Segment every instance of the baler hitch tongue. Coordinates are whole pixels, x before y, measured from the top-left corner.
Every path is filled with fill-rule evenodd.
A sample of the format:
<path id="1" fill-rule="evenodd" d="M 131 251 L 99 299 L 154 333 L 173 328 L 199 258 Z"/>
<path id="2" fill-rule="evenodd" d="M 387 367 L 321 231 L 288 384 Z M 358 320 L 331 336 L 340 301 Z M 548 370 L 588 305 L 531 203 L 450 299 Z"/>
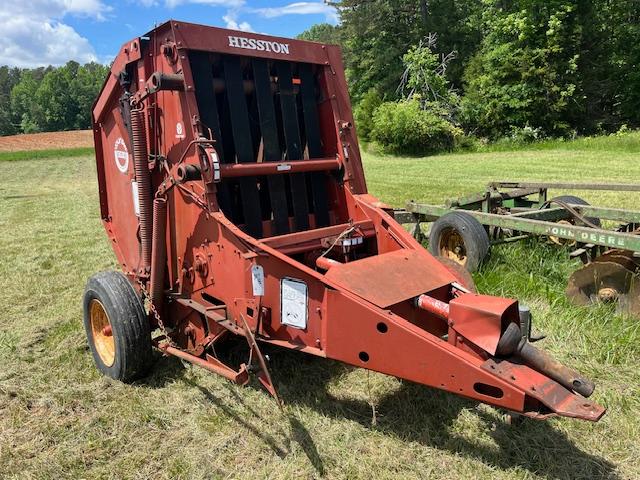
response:
<path id="1" fill-rule="evenodd" d="M 470 341 L 495 357 L 502 358 L 514 357 L 520 360 L 526 365 L 552 379 L 564 387 L 585 397 L 589 397 L 595 389 L 594 383 L 574 370 L 563 365 L 548 354 L 529 343 L 519 324 L 515 322 L 517 313 L 517 302 L 499 298 L 472 294 L 464 294 L 452 300 L 449 304 L 426 295 L 421 295 L 416 298 L 415 305 L 448 321 L 451 326 Z M 482 329 L 478 329 L 473 319 L 482 318 L 486 320 Z M 508 326 L 501 333 L 502 325 L 508 322 Z"/>
<path id="2" fill-rule="evenodd" d="M 563 365 L 548 354 L 532 345 L 523 336 L 520 327 L 515 323 L 510 323 L 503 333 L 497 346 L 496 355 L 500 357 L 514 356 L 520 358 L 527 365 L 553 379 L 566 388 L 588 398 L 593 393 L 595 386 L 593 382 L 572 369 Z"/>

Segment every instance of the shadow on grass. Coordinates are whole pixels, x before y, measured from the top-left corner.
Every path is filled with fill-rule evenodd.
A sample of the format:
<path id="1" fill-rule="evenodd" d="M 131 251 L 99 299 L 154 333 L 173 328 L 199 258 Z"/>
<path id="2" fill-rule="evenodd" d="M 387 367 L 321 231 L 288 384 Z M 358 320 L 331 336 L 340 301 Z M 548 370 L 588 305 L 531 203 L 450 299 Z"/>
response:
<path id="1" fill-rule="evenodd" d="M 272 375 L 279 393 L 285 404 L 310 408 L 330 418 L 354 421 L 369 429 L 412 442 L 471 458 L 504 470 L 516 468 L 525 469 L 534 474 L 552 478 L 619 478 L 612 463 L 604 459 L 581 451 L 552 422 L 528 420 L 517 426 L 509 425 L 489 410 L 477 409 L 478 403 L 417 384 L 403 382 L 399 388 L 382 397 L 376 405 L 377 421 L 372 426 L 372 410 L 369 402 L 334 397 L 328 391 L 328 384 L 336 378 L 350 371 L 351 367 L 337 362 L 279 349 L 271 349 Z M 236 390 L 228 383 L 229 396 L 221 398 L 185 376 L 182 364 L 176 359 L 163 359 L 159 368 L 146 385 L 157 388 L 178 379 L 200 390 L 207 400 L 268 445 L 281 458 L 286 458 L 289 449 L 286 443 L 290 441 L 297 443 L 303 450 L 319 476 L 325 476 L 324 462 L 311 434 L 300 419 L 289 413 L 284 414 L 289 424 L 289 434 L 280 428 L 276 430 L 278 437 L 286 439 L 284 448 L 279 446 L 277 438 L 267 432 L 274 425 L 272 420 L 266 428 L 261 414 L 247 404 Z M 479 430 L 493 438 L 495 445 L 488 446 L 456 434 L 456 420 L 463 410 L 472 410 L 479 420 Z M 254 382 L 251 388 L 261 388 Z"/>

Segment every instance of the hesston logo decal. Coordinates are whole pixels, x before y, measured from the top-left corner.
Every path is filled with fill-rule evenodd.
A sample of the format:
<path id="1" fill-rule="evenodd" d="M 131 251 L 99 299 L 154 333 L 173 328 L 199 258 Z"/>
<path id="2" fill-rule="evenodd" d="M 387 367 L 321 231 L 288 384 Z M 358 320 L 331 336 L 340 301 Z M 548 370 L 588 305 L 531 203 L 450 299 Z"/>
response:
<path id="1" fill-rule="evenodd" d="M 289 55 L 289 44 L 272 41 L 260 40 L 249 38 L 234 36 L 228 36 L 230 47 L 241 48 L 251 50 L 271 52 L 282 54 Z"/>

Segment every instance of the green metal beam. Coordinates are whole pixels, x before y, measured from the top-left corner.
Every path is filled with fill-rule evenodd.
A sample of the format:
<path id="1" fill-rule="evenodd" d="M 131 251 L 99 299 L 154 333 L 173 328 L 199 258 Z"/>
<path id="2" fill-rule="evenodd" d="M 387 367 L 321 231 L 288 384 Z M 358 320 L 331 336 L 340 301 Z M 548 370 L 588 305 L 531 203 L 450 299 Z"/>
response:
<path id="1" fill-rule="evenodd" d="M 572 218 L 572 215 L 564 209 L 559 207 L 555 208 L 536 209 L 526 208 L 520 209 L 516 207 L 511 209 L 511 212 L 510 216 L 518 218 L 528 218 L 536 220 L 556 222 L 557 221 Z"/>
<path id="2" fill-rule="evenodd" d="M 640 223 L 640 211 L 635 211 L 622 209 L 598 207 L 594 206 L 589 206 L 574 204 L 567 204 L 585 216 L 598 218 L 606 220 L 612 220 L 627 223 Z"/>
<path id="3" fill-rule="evenodd" d="M 465 211 L 480 221 L 484 225 L 494 226 L 521 232 L 525 232 L 537 235 L 553 236 L 585 243 L 640 252 L 640 236 L 625 233 L 613 232 L 601 229 L 594 229 L 586 227 L 559 224 L 526 218 L 517 217 L 512 215 L 502 215 L 473 211 Z M 437 218 L 456 210 L 448 209 L 441 207 L 410 202 L 407 206 L 407 211 L 424 215 L 424 222 L 428 218 Z"/>
<path id="4" fill-rule="evenodd" d="M 494 188 L 498 189 L 503 188 L 546 189 L 586 190 L 617 191 L 631 191 L 636 192 L 640 191 L 640 184 L 618 184 L 620 183 L 610 184 L 582 183 L 571 183 L 523 182 L 515 182 L 501 181 L 499 182 L 492 182 L 488 184 L 488 188 Z"/>

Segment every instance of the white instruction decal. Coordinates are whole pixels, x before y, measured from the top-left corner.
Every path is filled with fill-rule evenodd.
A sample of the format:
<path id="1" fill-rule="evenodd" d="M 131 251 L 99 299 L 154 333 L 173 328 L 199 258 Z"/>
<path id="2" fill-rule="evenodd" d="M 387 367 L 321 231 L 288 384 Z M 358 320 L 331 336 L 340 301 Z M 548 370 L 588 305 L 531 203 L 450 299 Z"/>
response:
<path id="1" fill-rule="evenodd" d="M 308 296 L 306 283 L 299 280 L 288 278 L 281 279 L 281 323 L 290 326 L 301 329 L 305 329 L 307 324 L 307 310 Z"/>
<path id="2" fill-rule="evenodd" d="M 129 155 L 127 147 L 122 137 L 120 137 L 115 141 L 114 148 L 114 156 L 117 168 L 123 173 L 127 173 L 129 164 Z"/>
<path id="3" fill-rule="evenodd" d="M 251 269 L 252 277 L 253 296 L 264 296 L 264 271 L 262 266 L 258 265 L 253 265 Z"/>
<path id="4" fill-rule="evenodd" d="M 139 217 L 140 215 L 139 194 L 138 189 L 138 185 L 136 181 L 132 181 L 131 184 L 132 192 L 132 196 L 134 208 L 135 215 Z"/>

